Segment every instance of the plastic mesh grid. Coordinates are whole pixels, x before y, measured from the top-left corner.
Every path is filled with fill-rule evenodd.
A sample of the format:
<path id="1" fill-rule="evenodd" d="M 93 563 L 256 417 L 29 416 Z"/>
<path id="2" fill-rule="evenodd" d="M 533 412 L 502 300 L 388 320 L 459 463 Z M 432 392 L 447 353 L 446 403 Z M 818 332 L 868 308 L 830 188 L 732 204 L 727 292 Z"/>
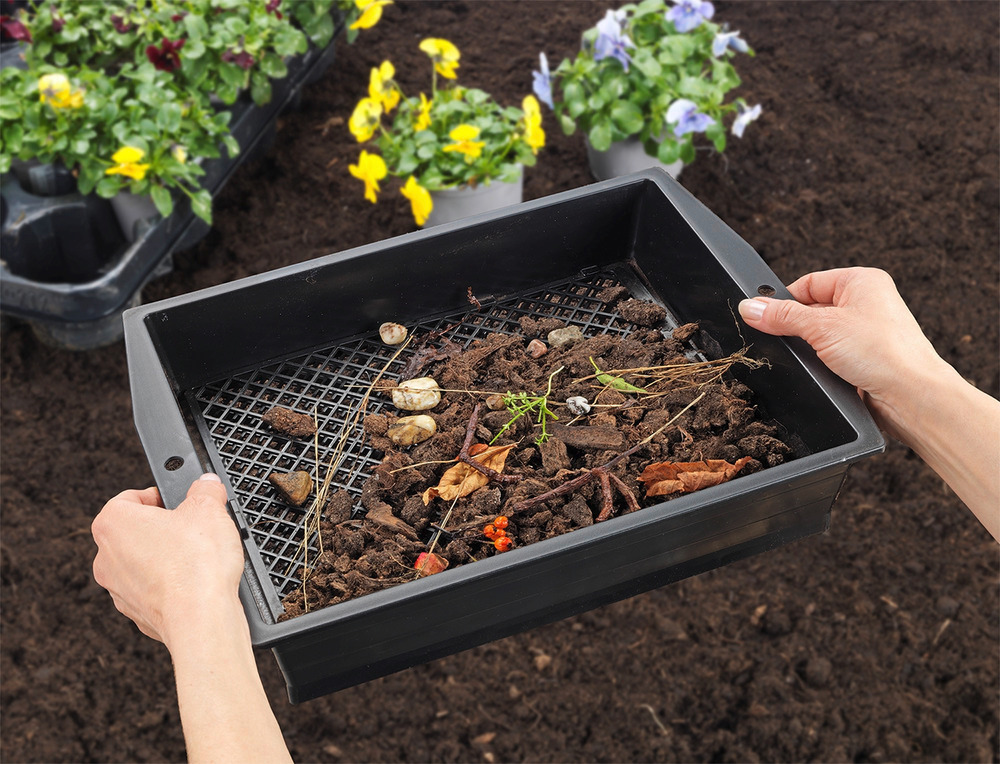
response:
<path id="1" fill-rule="evenodd" d="M 396 349 L 386 346 L 373 334 L 235 375 L 194 390 L 193 398 L 236 494 L 235 504 L 242 513 L 279 597 L 283 597 L 301 582 L 295 574 L 303 561 L 303 522 L 310 503 L 295 508 L 280 499 L 266 478 L 273 471 L 305 470 L 323 479 L 343 426 L 353 419 L 368 387 L 384 367 L 387 378 L 396 379 L 414 351 L 409 347 L 391 361 Z M 607 272 L 571 280 L 483 305 L 480 311 L 472 312 L 467 308 L 410 327 L 415 336 L 459 323 L 445 335 L 464 347 L 492 333 L 519 334 L 521 317 L 556 317 L 580 328 L 588 336 L 610 333 L 625 336 L 634 328 L 596 298 L 600 290 L 621 284 L 615 274 Z M 360 437 L 360 419 L 355 433 L 344 445 L 341 465 L 331 481 L 331 493 L 343 488 L 357 499 L 372 468 L 382 461 Z M 315 416 L 319 424 L 318 463 L 314 438 L 296 439 L 271 431 L 262 421 L 262 415 L 275 404 Z M 385 396 L 372 395 L 365 413 L 377 413 L 390 404 Z M 309 557 L 316 552 L 316 538 L 309 538 Z"/>

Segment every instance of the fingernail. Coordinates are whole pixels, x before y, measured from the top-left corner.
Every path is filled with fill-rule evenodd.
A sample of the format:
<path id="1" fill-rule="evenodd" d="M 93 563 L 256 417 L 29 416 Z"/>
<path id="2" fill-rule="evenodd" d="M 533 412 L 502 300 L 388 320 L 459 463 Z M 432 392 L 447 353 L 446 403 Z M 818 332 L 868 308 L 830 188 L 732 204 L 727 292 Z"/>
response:
<path id="1" fill-rule="evenodd" d="M 745 320 L 752 321 L 759 321 L 762 317 L 766 307 L 764 300 L 756 299 L 744 299 L 738 305 L 738 309 L 741 315 Z"/>
<path id="2" fill-rule="evenodd" d="M 221 483 L 221 478 L 217 474 L 213 473 L 206 473 L 200 476 L 199 480 L 203 481 L 207 481 Z"/>

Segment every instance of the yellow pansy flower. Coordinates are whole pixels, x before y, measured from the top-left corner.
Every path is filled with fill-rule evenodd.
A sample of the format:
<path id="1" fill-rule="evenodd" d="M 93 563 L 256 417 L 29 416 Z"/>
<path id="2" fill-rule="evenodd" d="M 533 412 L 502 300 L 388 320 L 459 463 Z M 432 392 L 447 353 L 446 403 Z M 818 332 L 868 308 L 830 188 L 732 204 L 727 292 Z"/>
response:
<path id="1" fill-rule="evenodd" d="M 112 161 L 116 163 L 113 167 L 108 168 L 104 173 L 108 175 L 120 174 L 136 180 L 142 180 L 151 164 L 139 164 L 145 155 L 145 151 L 136 147 L 124 146 L 112 155 Z"/>
<path id="2" fill-rule="evenodd" d="M 522 105 L 525 115 L 525 130 L 524 139 L 527 144 L 532 150 L 533 154 L 537 155 L 539 149 L 545 146 L 545 133 L 541 126 L 542 118 L 539 104 L 535 96 L 529 95 L 523 100 Z"/>
<path id="3" fill-rule="evenodd" d="M 415 130 L 420 131 L 429 128 L 431 124 L 430 110 L 433 102 L 426 98 L 425 94 L 420 93 L 420 104 L 415 125 Z"/>
<path id="4" fill-rule="evenodd" d="M 371 138 L 379 124 L 383 108 L 379 102 L 370 98 L 362 98 L 358 103 L 349 120 L 349 129 L 358 142 L 364 142 Z"/>
<path id="5" fill-rule="evenodd" d="M 177 144 L 171 148 L 172 157 L 181 164 L 185 164 L 187 160 L 188 154 L 184 146 Z"/>
<path id="6" fill-rule="evenodd" d="M 410 176 L 401 190 L 401 194 L 411 202 L 411 208 L 415 221 L 418 226 L 423 226 L 426 222 L 433 207 L 433 203 L 429 192 L 417 182 L 415 176 Z"/>
<path id="7" fill-rule="evenodd" d="M 350 27 L 351 30 L 366 29 L 373 27 L 380 20 L 382 13 L 382 8 L 387 5 L 392 4 L 392 0 L 355 0 L 356 7 L 361 11 L 361 15 Z"/>
<path id="8" fill-rule="evenodd" d="M 470 159 L 478 158 L 481 154 L 485 142 L 476 142 L 474 139 L 478 137 L 480 133 L 480 128 L 467 124 L 460 124 L 449 133 L 449 137 L 456 143 L 443 147 L 444 152 L 456 151 L 465 155 Z"/>
<path id="9" fill-rule="evenodd" d="M 431 57 L 436 72 L 447 79 L 455 79 L 457 76 L 455 72 L 459 65 L 460 52 L 457 47 L 448 40 L 437 38 L 427 38 L 420 42 L 419 49 Z"/>
<path id="10" fill-rule="evenodd" d="M 386 113 L 390 112 L 399 102 L 401 94 L 393 79 L 395 72 L 394 67 L 390 61 L 385 61 L 377 68 L 372 68 L 370 77 L 369 94 L 371 99 L 381 104 Z"/>
<path id="11" fill-rule="evenodd" d="M 357 164 L 348 165 L 351 175 L 363 181 L 365 185 L 365 198 L 374 204 L 378 200 L 376 195 L 379 190 L 378 181 L 385 178 L 387 173 L 387 167 L 382 157 L 376 154 L 370 154 L 362 150 Z"/>
<path id="12" fill-rule="evenodd" d="M 38 81 L 39 99 L 42 103 L 48 103 L 54 108 L 80 108 L 83 104 L 83 90 L 73 91 L 67 77 L 60 73 L 51 73 L 42 76 Z"/>

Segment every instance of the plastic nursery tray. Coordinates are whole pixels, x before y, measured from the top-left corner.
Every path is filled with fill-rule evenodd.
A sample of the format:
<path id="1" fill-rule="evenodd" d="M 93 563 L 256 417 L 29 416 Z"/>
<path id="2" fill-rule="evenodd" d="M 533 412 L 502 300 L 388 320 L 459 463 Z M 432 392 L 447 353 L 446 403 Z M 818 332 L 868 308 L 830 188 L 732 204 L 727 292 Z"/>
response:
<path id="1" fill-rule="evenodd" d="M 762 289 L 791 297 L 753 249 L 664 172 L 651 170 L 398 237 L 125 312 L 125 335 L 136 425 L 159 488 L 169 507 L 181 502 L 191 481 L 208 468 L 224 476 L 247 555 L 241 594 L 256 646 L 271 646 L 286 677 L 289 697 L 295 703 L 635 594 L 827 529 L 831 507 L 850 463 L 884 449 L 883 439 L 854 390 L 827 370 L 804 343 L 757 334 L 733 319 L 737 301 Z M 752 343 L 751 354 L 769 359 L 771 368 L 734 367 L 734 374 L 752 389 L 765 416 L 776 419 L 797 451 L 795 460 L 602 523 L 277 623 L 281 598 L 299 584 L 303 511 L 279 502 L 265 479 L 272 470 L 314 469 L 313 443 L 274 435 L 261 424 L 261 414 L 276 403 L 316 414 L 320 424 L 320 462 L 326 464 L 341 424 L 354 413 L 365 388 L 396 350 L 380 343 L 376 329 L 386 319 L 400 322 L 419 332 L 460 323 L 448 336 L 466 345 L 490 332 L 517 333 L 520 316 L 557 316 L 590 334 L 626 334 L 633 329 L 596 298 L 597 291 L 616 283 L 667 308 L 669 324 L 701 323 L 696 343 L 708 357 L 722 357 Z M 359 497 L 362 483 L 379 459 L 358 435 L 351 440 L 332 485 Z M 466 297 L 469 286 L 484 306 L 472 312 Z M 375 395 L 369 413 L 391 405 L 384 396 Z M 408 359 L 404 354 L 386 369 L 391 379 Z"/>
<path id="2" fill-rule="evenodd" d="M 92 195 L 84 196 L 75 191 L 75 181 L 68 193 L 61 193 L 49 177 L 38 175 L 43 185 L 54 186 L 46 192 L 33 186 L 26 171 L 20 179 L 12 172 L 4 174 L 0 183 L 2 255 L 0 261 L 0 312 L 31 322 L 55 344 L 74 349 L 88 349 L 121 339 L 121 310 L 139 302 L 139 290 L 156 275 L 170 271 L 170 256 L 197 243 L 209 231 L 209 226 L 194 215 L 185 196 L 177 199 L 174 214 L 135 222 L 134 241 L 129 242 L 113 218 L 109 202 Z M 241 147 L 240 155 L 228 157 L 224 148 L 221 158 L 205 161 L 201 185 L 216 196 L 239 166 L 267 148 L 274 137 L 278 115 L 297 104 L 303 86 L 315 80 L 334 60 L 335 38 L 322 49 L 312 47 L 304 54 L 289 60 L 287 77 L 272 81 L 272 101 L 259 107 L 245 96 L 225 108 L 231 112 L 230 131 Z"/>

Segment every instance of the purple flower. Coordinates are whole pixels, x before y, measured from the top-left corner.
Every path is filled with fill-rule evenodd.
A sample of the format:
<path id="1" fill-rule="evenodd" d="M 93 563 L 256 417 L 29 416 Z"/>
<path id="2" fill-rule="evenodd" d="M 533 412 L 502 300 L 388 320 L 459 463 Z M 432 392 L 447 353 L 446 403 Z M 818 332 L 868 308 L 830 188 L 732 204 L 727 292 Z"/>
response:
<path id="1" fill-rule="evenodd" d="M 159 49 L 154 45 L 147 46 L 146 52 L 148 59 L 154 64 L 155 68 L 162 71 L 171 72 L 181 67 L 181 61 L 178 53 L 185 43 L 186 39 L 181 39 L 174 41 L 164 38 Z"/>
<path id="2" fill-rule="evenodd" d="M 227 50 L 221 56 L 222 61 L 236 64 L 245 70 L 250 69 L 254 63 L 254 59 L 252 55 L 245 51 L 237 53 Z"/>
<path id="3" fill-rule="evenodd" d="M 594 60 L 599 61 L 607 57 L 617 58 L 627 73 L 631 59 L 627 52 L 625 47 L 634 47 L 633 41 L 622 31 L 621 22 L 624 18 L 624 13 L 608 10 L 604 18 L 596 25 L 598 34 L 594 50 Z"/>
<path id="4" fill-rule="evenodd" d="M 0 39 L 7 40 L 22 41 L 30 43 L 33 42 L 30 32 L 22 22 L 7 15 L 4 15 L 0 17 Z"/>
<path id="5" fill-rule="evenodd" d="M 747 125 L 761 116 L 762 106 L 759 104 L 749 109 L 741 104 L 739 113 L 732 126 L 732 133 L 741 139 Z"/>
<path id="6" fill-rule="evenodd" d="M 65 25 L 65 19 L 57 15 L 57 7 L 54 5 L 51 6 L 52 30 L 57 35 Z"/>
<path id="7" fill-rule="evenodd" d="M 688 99 L 678 99 L 667 109 L 666 118 L 667 123 L 677 123 L 674 129 L 674 136 L 679 137 L 692 132 L 703 132 L 710 126 L 715 124 L 715 120 L 709 116 L 698 112 L 696 104 Z"/>
<path id="8" fill-rule="evenodd" d="M 552 94 L 552 86 L 551 77 L 546 55 L 542 52 L 539 57 L 541 71 L 532 71 L 533 79 L 533 91 L 539 100 L 550 108 L 554 110 L 554 104 Z"/>
<path id="9" fill-rule="evenodd" d="M 269 0 L 266 5 L 265 9 L 267 13 L 275 13 L 277 20 L 282 20 L 283 16 L 282 12 L 277 9 L 281 5 L 281 0 Z"/>
<path id="10" fill-rule="evenodd" d="M 120 16 L 116 14 L 112 14 L 110 19 L 117 32 L 121 34 L 125 34 L 131 31 L 134 27 L 134 25 L 126 21 Z"/>
<path id="11" fill-rule="evenodd" d="M 677 31 L 682 33 L 687 32 L 697 27 L 704 21 L 711 19 L 714 14 L 714 6 L 707 0 L 678 0 L 675 6 L 665 13 L 667 20 L 672 21 Z"/>
<path id="12" fill-rule="evenodd" d="M 714 56 L 719 57 L 730 47 L 738 52 L 745 53 L 749 52 L 749 47 L 745 41 L 739 37 L 739 31 L 734 32 L 725 32 L 717 34 L 712 43 L 712 52 Z"/>

